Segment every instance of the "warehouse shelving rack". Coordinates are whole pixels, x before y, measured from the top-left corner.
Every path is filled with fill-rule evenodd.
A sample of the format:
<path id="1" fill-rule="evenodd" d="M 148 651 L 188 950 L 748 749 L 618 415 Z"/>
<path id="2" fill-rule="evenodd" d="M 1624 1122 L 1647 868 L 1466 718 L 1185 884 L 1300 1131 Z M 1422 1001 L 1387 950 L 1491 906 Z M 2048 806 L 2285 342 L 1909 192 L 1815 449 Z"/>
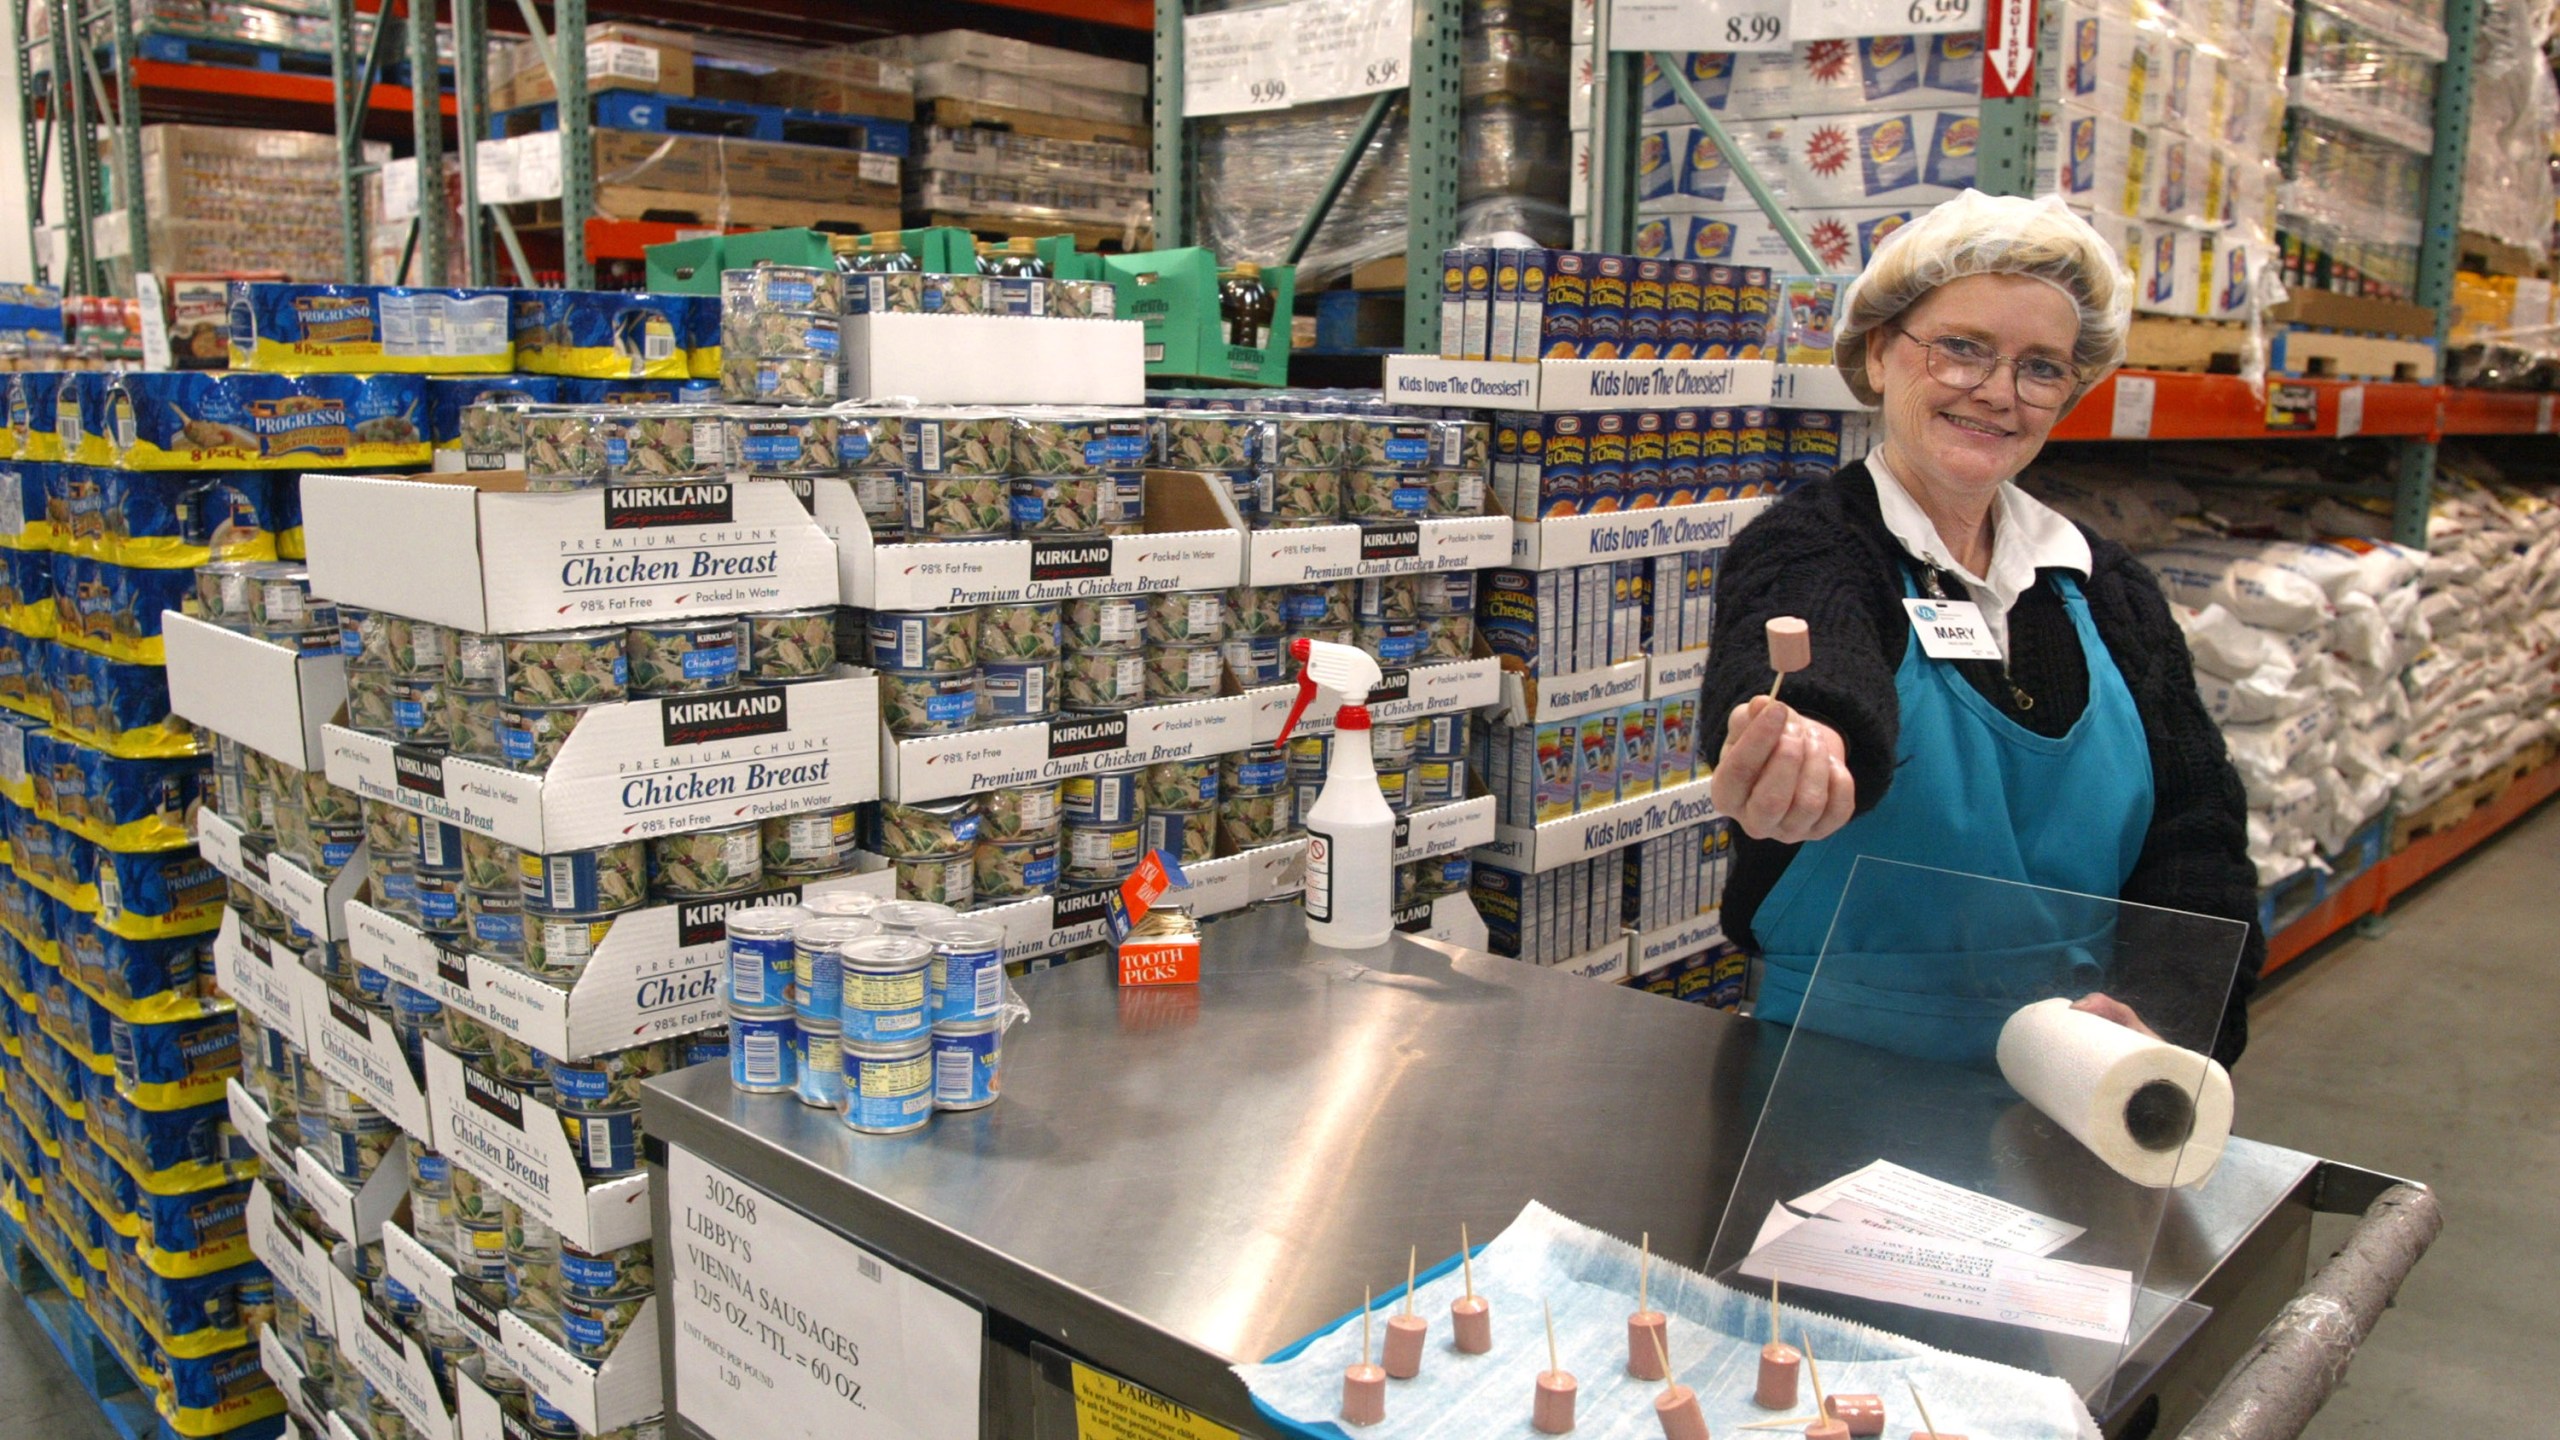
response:
<path id="1" fill-rule="evenodd" d="M 1439 334 L 1439 274 L 1435 258 L 1456 240 L 1461 144 L 1460 42 L 1461 0 L 1413 0 L 1414 28 L 1406 88 L 1376 93 L 1294 236 L 1284 262 L 1296 264 L 1323 223 L 1398 99 L 1407 105 L 1408 213 L 1404 349 L 1435 353 Z M 1156 244 L 1170 249 L 1191 243 L 1188 117 L 1182 113 L 1185 0 L 1154 0 L 1154 200 Z"/>

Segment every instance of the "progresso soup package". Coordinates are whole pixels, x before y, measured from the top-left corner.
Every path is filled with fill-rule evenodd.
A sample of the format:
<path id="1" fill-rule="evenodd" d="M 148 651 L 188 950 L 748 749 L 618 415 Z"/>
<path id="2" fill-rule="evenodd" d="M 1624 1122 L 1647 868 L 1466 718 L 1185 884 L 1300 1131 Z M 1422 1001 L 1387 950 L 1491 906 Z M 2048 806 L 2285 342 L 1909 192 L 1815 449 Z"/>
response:
<path id="1" fill-rule="evenodd" d="M 132 372 L 115 377 L 111 403 L 116 465 L 139 470 L 361 468 L 418 465 L 428 462 L 423 385 L 415 375 L 288 375 L 233 372 Z"/>
<path id="2" fill-rule="evenodd" d="M 686 341 L 693 329 L 692 310 L 699 296 L 583 291 L 515 291 L 512 326 L 517 370 L 533 374 L 590 378 L 685 379 L 693 374 Z"/>
<path id="3" fill-rule="evenodd" d="M 40 732 L 26 739 L 27 767 L 42 806 L 52 809 L 66 825 L 103 847 L 127 851 L 151 851 L 182 847 L 192 842 L 188 816 L 201 793 L 206 761 L 202 758 L 123 759 Z"/>
<path id="4" fill-rule="evenodd" d="M 254 1260 L 221 1271 L 186 1277 L 168 1277 L 153 1272 L 129 1247 L 119 1246 L 110 1251 L 109 1280 L 117 1295 L 137 1314 L 165 1352 L 173 1357 L 203 1358 L 234 1349 L 250 1340 L 240 1321 L 239 1290 L 243 1284 L 268 1280 L 266 1268 Z"/>
<path id="5" fill-rule="evenodd" d="M 17 442 L 17 458 L 32 461 L 58 461 L 63 459 L 57 433 L 57 392 L 66 372 L 27 371 L 12 373 L 8 379 L 9 427 Z"/>
<path id="6" fill-rule="evenodd" d="M 100 926 L 128 938 L 145 939 L 205 933 L 218 925 L 225 885 L 221 874 L 191 848 L 138 854 L 97 849 L 95 871 Z"/>
<path id="7" fill-rule="evenodd" d="M 130 664 L 49 641 L 30 641 L 27 669 L 30 684 L 41 672 L 42 688 L 53 724 L 68 735 L 115 754 L 129 757 L 182 756 L 199 753 L 194 726 L 171 711 L 165 671 L 156 666 Z M 6 663 L 0 663 L 0 694 L 6 694 Z"/>
<path id="8" fill-rule="evenodd" d="M 206 472 L 158 472 L 111 469 L 99 472 L 105 477 L 105 558 L 128 567 L 189 569 L 220 560 L 256 561 L 277 559 L 275 491 L 290 480 L 256 471 Z"/>
<path id="9" fill-rule="evenodd" d="M 84 1096 L 90 1136 L 130 1172 L 141 1189 L 160 1194 L 179 1194 L 233 1181 L 252 1173 L 255 1162 L 242 1143 L 227 1139 L 228 1108 L 226 1099 L 176 1110 L 158 1111 L 141 1108 L 116 1093 L 112 1077 L 101 1077 L 104 1083 Z"/>
<path id="10" fill-rule="evenodd" d="M 148 1267 L 164 1276 L 185 1276 L 211 1273 L 230 1268 L 249 1257 L 245 1207 L 252 1181 L 241 1180 L 182 1195 L 164 1196 L 134 1189 L 129 1192 L 129 1207 L 136 1220 L 136 1251 Z"/>
<path id="11" fill-rule="evenodd" d="M 82 987 L 119 1004 L 125 1014 L 154 1018 L 197 1013 L 203 1003 L 199 993 L 212 975 L 211 932 L 150 939 L 131 939 L 99 927 L 88 916 L 73 912 L 65 916 L 58 940 L 62 965 Z"/>
<path id="12" fill-rule="evenodd" d="M 130 1020 L 110 1013 L 111 1051 L 122 1092 L 142 1108 L 167 1110 L 224 1097 L 226 1081 L 240 1072 L 240 1033 L 236 1014 L 226 1007 L 190 1019 L 153 1022 Z"/>
<path id="13" fill-rule="evenodd" d="M 502 291 L 337 284 L 234 282 L 230 289 L 230 364 L 233 369 L 295 374 L 453 373 L 505 373 L 514 367 L 508 328 L 508 294 Z"/>
<path id="14" fill-rule="evenodd" d="M 266 1440 L 282 1431 L 286 1400 L 263 1370 L 257 1345 L 253 1343 L 206 1357 L 169 1356 L 164 1366 L 156 1406 L 165 1428 L 189 1440 L 229 1437 L 233 1440 Z"/>

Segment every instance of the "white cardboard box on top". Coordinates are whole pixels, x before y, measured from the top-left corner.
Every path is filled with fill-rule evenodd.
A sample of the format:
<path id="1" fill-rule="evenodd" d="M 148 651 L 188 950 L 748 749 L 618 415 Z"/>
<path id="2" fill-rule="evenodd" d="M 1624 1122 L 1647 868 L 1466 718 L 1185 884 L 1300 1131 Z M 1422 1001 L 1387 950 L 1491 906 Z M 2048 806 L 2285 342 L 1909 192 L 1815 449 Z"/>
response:
<path id="1" fill-rule="evenodd" d="M 874 675 L 849 674 L 782 687 L 736 689 L 707 695 L 613 702 L 587 710 L 545 773 L 517 771 L 330 725 L 327 773 L 331 782 L 368 799 L 394 804 L 530 851 L 550 853 L 847 805 L 878 797 L 880 762 L 878 681 Z"/>
<path id="2" fill-rule="evenodd" d="M 341 1330 L 335 1315 L 335 1291 L 329 1280 L 333 1269 L 322 1246 L 282 1214 L 266 1187 L 254 1186 L 248 1194 L 246 1220 L 252 1253 L 267 1265 L 281 1287 L 316 1315 L 324 1329 L 334 1336 Z"/>
<path id="3" fill-rule="evenodd" d="M 485 956 L 459 953 L 395 917 L 361 904 L 350 907 L 348 945 L 352 957 L 482 1019 L 494 1029 L 558 1059 L 579 1059 L 719 1026 L 724 1020 L 723 984 L 729 913 L 748 907 L 797 904 L 804 896 L 842 892 L 892 896 L 895 875 L 883 870 L 790 884 L 777 882 L 752 895 L 696 902 L 656 904 L 618 914 L 574 983 L 565 988 Z M 527 913 L 527 925 L 541 924 L 540 916 Z"/>
<path id="4" fill-rule="evenodd" d="M 1542 679 L 1517 669 L 1505 669 L 1499 678 L 1505 723 L 1523 726 L 1537 720 L 1558 720 L 1615 709 L 1646 697 L 1648 682 L 1648 660 L 1639 658 L 1592 670 Z"/>
<path id="5" fill-rule="evenodd" d="M 310 474 L 303 481 L 304 528 L 313 591 L 332 600 L 484 633 L 517 633 L 835 604 L 838 592 L 833 547 L 787 482 L 716 479 L 595 487 L 563 493 L 525 493 L 521 471 L 399 477 Z"/>
<path id="6" fill-rule="evenodd" d="M 346 689 L 343 658 L 335 654 L 312 655 L 170 611 L 163 613 L 162 631 L 171 708 L 184 718 L 299 770 L 319 770 L 324 752 L 320 728 L 343 707 Z"/>
<path id="7" fill-rule="evenodd" d="M 1080 714 L 940 736 L 884 740 L 883 791 L 890 798 L 912 803 L 1139 765 L 1218 755 L 1251 747 L 1252 702 L 1239 695 L 1148 706 L 1115 714 Z"/>
<path id="8" fill-rule="evenodd" d="M 1488 655 L 1473 658 L 1417 664 L 1407 669 L 1384 669 L 1381 685 L 1373 690 L 1368 705 L 1373 721 L 1393 723 L 1425 716 L 1481 709 L 1498 701 L 1500 690 L 1499 663 Z M 1257 687 L 1244 693 L 1252 705 L 1251 731 L 1254 745 L 1275 744 L 1299 688 L 1294 681 L 1280 685 Z M 1293 733 L 1332 734 L 1338 697 L 1325 696 L 1310 704 Z"/>
<path id="9" fill-rule="evenodd" d="M 276 852 L 270 841 L 249 835 L 210 808 L 198 811 L 196 830 L 200 855 L 226 878 L 238 881 L 305 931 L 333 941 L 344 938 L 343 906 L 361 885 L 368 868 L 368 853 L 361 843 L 333 878 L 314 874 L 288 856 Z"/>
<path id="10" fill-rule="evenodd" d="M 809 488 L 814 514 L 822 529 L 837 541 L 843 604 L 873 610 L 926 610 L 1011 602 L 1222 589 L 1241 584 L 1244 537 L 1235 524 L 1231 502 L 1222 510 L 1209 477 L 1192 472 L 1154 471 L 1146 475 L 1146 533 L 1111 537 L 1030 537 L 1007 540 L 877 542 L 855 498 L 853 481 L 839 477 L 817 478 Z"/>
<path id="11" fill-rule="evenodd" d="M 847 394 L 852 397 L 910 397 L 926 404 L 1071 404 L 1138 405 L 1145 403 L 1144 326 L 1137 321 L 1047 317 L 876 313 L 847 317 L 843 328 Z"/>
<path id="12" fill-rule="evenodd" d="M 1401 404 L 1544 412 L 1646 409 L 1693 405 L 1761 405 L 1770 400 L 1773 365 L 1755 360 L 1545 359 L 1524 362 L 1452 360 L 1407 353 L 1386 357 L 1382 386 L 1387 399 Z"/>
<path id="13" fill-rule="evenodd" d="M 600 1364 L 590 1364 L 573 1355 L 511 1310 L 499 1314 L 500 1337 L 511 1359 L 535 1393 L 576 1422 L 583 1434 L 604 1435 L 660 1413 L 663 1407 L 658 1326 L 661 1298 L 654 1295 L 642 1300 L 628 1330 Z"/>
<path id="14" fill-rule="evenodd" d="M 457 1057 L 431 1041 L 425 1051 L 429 1101 L 434 1111 L 439 1145 L 448 1155 L 557 1230 L 563 1240 L 589 1252 L 620 1248 L 649 1236 L 648 1181 L 644 1172 L 592 1183 L 584 1178 L 557 1109 L 465 1066 Z"/>

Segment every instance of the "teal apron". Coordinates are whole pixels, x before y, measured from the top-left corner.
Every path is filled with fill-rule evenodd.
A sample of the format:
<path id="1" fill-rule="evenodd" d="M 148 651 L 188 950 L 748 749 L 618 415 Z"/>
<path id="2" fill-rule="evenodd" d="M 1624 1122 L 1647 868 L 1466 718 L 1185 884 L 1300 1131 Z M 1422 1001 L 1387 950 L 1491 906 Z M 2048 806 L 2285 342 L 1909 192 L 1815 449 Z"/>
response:
<path id="1" fill-rule="evenodd" d="M 2145 731 L 2127 686 L 2095 628 L 2083 593 L 2068 573 L 2053 573 L 2086 660 L 2089 697 L 2085 711 L 2063 737 L 2039 736 L 1997 711 L 1951 663 L 1930 658 L 1911 635 L 1895 679 L 1900 721 L 1896 770 L 1883 800 L 1827 839 L 1801 845 L 1754 919 L 1764 967 L 1756 1014 L 1931 1060 L 1988 1067 L 2001 1023 L 2023 1003 L 2102 988 L 2117 895 L 2134 867 L 2151 819 L 2154 790 Z M 1932 868 L 1868 865 L 1848 906 L 1841 904 L 1861 856 Z M 2018 883 L 2005 886 L 1963 881 L 1938 871 Z M 1818 960 L 1821 972 L 1809 1015 L 1803 1012 Z"/>

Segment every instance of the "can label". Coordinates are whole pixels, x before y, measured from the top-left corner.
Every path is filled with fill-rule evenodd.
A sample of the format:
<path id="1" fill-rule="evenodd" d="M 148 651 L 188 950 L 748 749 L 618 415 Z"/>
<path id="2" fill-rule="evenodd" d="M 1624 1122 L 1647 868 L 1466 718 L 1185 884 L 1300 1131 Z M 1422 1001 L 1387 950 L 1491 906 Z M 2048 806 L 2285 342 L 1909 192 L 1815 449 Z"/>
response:
<path id="1" fill-rule="evenodd" d="M 732 934 L 728 941 L 730 956 L 730 1005 L 745 1008 L 778 1008 L 790 1003 L 796 976 L 796 947 L 788 935 L 773 937 L 742 937 Z"/>
<path id="2" fill-rule="evenodd" d="M 937 1029 L 932 1038 L 933 1102 L 937 1109 L 968 1109 L 986 1106 L 997 1098 L 1001 1038 L 998 1028 L 990 1024 L 950 1030 Z"/>
<path id="3" fill-rule="evenodd" d="M 767 1018 L 732 1015 L 729 1054 L 734 1088 L 749 1093 L 775 1093 L 794 1088 L 796 1065 L 793 1037 L 798 1027 L 790 1017 Z"/>
<path id="4" fill-rule="evenodd" d="M 845 1040 L 869 1043 L 900 1041 L 923 1033 L 930 1025 L 926 966 L 920 963 L 913 969 L 886 973 L 842 972 L 842 1032 Z"/>
<path id="5" fill-rule="evenodd" d="M 637 1109 L 605 1112 L 563 1112 L 562 1119 L 583 1172 L 594 1179 L 632 1174 L 639 1170 Z"/>
<path id="6" fill-rule="evenodd" d="M 895 1133 L 920 1127 L 929 1119 L 934 1103 L 930 1046 L 921 1037 L 914 1043 L 882 1056 L 867 1056 L 847 1047 L 842 1053 L 846 1123 L 854 1130 L 875 1133 Z"/>
<path id="7" fill-rule="evenodd" d="M 1001 944 L 989 948 L 938 947 L 928 969 L 931 980 L 932 1020 L 936 1025 L 994 1017 L 1001 1005 L 1004 973 Z"/>
<path id="8" fill-rule="evenodd" d="M 799 1074 L 797 1088 L 798 1097 L 804 1104 L 827 1109 L 841 1108 L 844 1096 L 844 1074 L 837 1058 L 841 1045 L 838 1031 L 801 1026 L 794 1040 Z"/>

